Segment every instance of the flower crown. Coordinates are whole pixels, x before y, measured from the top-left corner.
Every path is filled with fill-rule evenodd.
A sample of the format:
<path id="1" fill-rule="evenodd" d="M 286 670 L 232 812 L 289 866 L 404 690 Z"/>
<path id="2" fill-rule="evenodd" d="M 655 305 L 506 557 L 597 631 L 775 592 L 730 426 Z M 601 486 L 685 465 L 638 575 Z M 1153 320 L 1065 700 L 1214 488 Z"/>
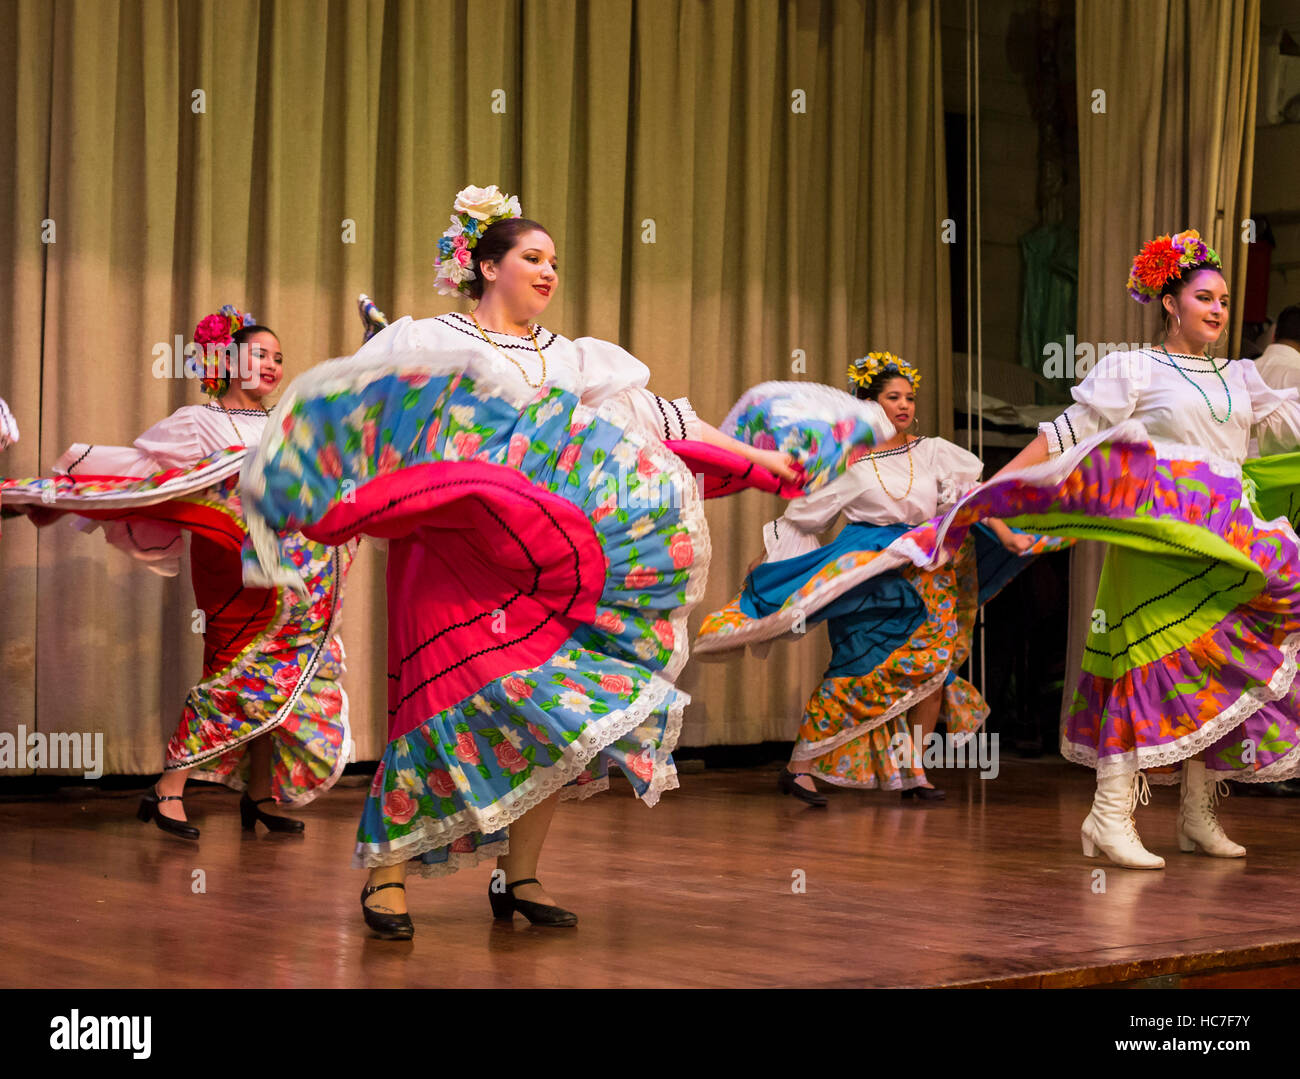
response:
<path id="1" fill-rule="evenodd" d="M 435 264 L 437 292 L 442 295 L 469 294 L 468 285 L 476 276 L 472 268 L 471 252 L 487 228 L 499 221 L 523 216 L 517 196 L 506 196 L 493 185 L 487 188 L 467 187 L 457 193 L 453 208 L 456 212 L 450 217 L 451 225 L 438 241 L 439 259 Z"/>
<path id="2" fill-rule="evenodd" d="M 202 369 L 200 384 L 204 392 L 215 397 L 223 395 L 229 388 L 231 377 L 228 373 L 222 375 L 219 360 L 223 351 L 231 345 L 234 333 L 242 328 L 257 325 L 256 319 L 251 313 L 242 313 L 232 305 L 223 305 L 218 312 L 207 316 L 200 321 L 194 331 L 194 344 L 199 346 Z"/>
<path id="3" fill-rule="evenodd" d="M 847 372 L 850 392 L 856 387 L 865 389 L 882 374 L 888 373 L 908 379 L 915 393 L 921 378 L 919 372 L 913 367 L 907 364 L 899 357 L 889 352 L 871 352 L 867 356 L 854 360 L 850 365 Z"/>
<path id="4" fill-rule="evenodd" d="M 1127 285 L 1129 295 L 1139 303 L 1146 304 L 1157 298 L 1170 280 L 1180 278 L 1188 268 L 1208 262 L 1221 270 L 1222 264 L 1218 254 L 1203 241 L 1196 230 L 1187 230 L 1173 236 L 1163 235 L 1146 243 L 1134 259 Z"/>

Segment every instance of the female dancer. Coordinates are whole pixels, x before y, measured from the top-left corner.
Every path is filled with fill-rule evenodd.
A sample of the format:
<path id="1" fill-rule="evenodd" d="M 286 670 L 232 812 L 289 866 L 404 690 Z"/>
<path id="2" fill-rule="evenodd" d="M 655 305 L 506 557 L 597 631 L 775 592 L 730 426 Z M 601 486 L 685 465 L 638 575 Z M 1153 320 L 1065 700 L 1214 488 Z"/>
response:
<path id="1" fill-rule="evenodd" d="M 892 353 L 873 352 L 849 366 L 849 386 L 859 397 L 880 402 L 893 426 L 894 436 L 858 459 L 843 476 L 812 495 L 790 503 L 783 517 L 765 528 L 768 561 L 753 571 L 740 598 L 704 620 L 696 650 L 713 652 L 778 635 L 783 611 L 793 603 L 806 620 L 827 621 L 834 655 L 821 685 L 810 697 L 791 760 L 779 779 L 779 789 L 817 807 L 828 803 L 813 784 L 813 774 L 838 786 L 900 790 L 904 799 L 937 800 L 944 796 L 926 778 L 914 732 L 929 736 L 943 712 L 948 735 L 963 741 L 977 731 L 989 711 L 977 689 L 954 674 L 967 656 L 975 611 L 1025 563 L 1013 556 L 1030 550 L 1033 540 L 994 520 L 977 564 L 974 540 L 962 546 L 956 559 L 930 570 L 907 564 L 900 570 L 878 573 L 851 591 L 842 589 L 845 570 L 860 573 L 912 528 L 946 510 L 977 484 L 983 467 L 978 458 L 944 439 L 911 436 L 919 374 Z M 824 549 L 814 539 L 843 512 L 850 524 Z"/>
<path id="2" fill-rule="evenodd" d="M 709 555 L 708 535 L 693 478 L 662 440 L 688 438 L 725 448 L 789 481 L 797 479 L 785 452 L 740 444 L 699 421 L 685 399 L 666 401 L 645 390 L 649 370 L 620 347 L 591 338 L 569 340 L 536 324 L 559 283 L 554 244 L 543 226 L 521 217 L 518 202 L 493 188 L 462 190 L 439 251 L 438 286 L 479 300 L 473 314 L 394 322 L 349 359 L 322 366 L 288 387 L 281 420 L 245 471 L 244 488 L 262 581 L 291 581 L 268 526 L 297 528 L 331 543 L 361 531 L 388 538 L 390 743 L 376 773 L 358 831 L 356 864 L 371 871 L 361 899 L 365 923 L 381 938 L 408 939 L 414 934 L 403 893 L 406 872 L 443 876 L 494 855 L 499 866 L 488 895 L 496 918 L 522 913 L 535 925 L 573 926 L 577 916 L 557 905 L 536 879 L 539 856 L 559 797 L 583 798 L 606 786 L 609 764 L 619 767 L 649 806 L 677 782 L 671 755 L 687 698 L 671 684 L 686 658 L 685 616 L 702 591 Z M 869 420 L 849 422 L 860 441 L 872 438 Z"/>
<path id="3" fill-rule="evenodd" d="M 1266 454 L 1300 444 L 1300 403 L 1294 390 L 1270 390 L 1249 362 L 1215 360 L 1210 351 L 1227 323 L 1229 297 L 1218 256 L 1191 230 L 1146 243 L 1133 264 L 1128 288 L 1135 301 L 1161 304 L 1166 334 L 1161 346 L 1108 354 L 1072 392 L 1075 402 L 986 486 L 959 505 L 945 525 L 958 528 L 982 513 L 996 514 L 1026 528 L 1109 541 L 1079 685 L 1062 734 L 1062 753 L 1097 770 L 1096 800 L 1082 827 L 1083 850 L 1129 868 L 1162 869 L 1165 860 L 1145 849 L 1135 827 L 1135 807 L 1149 798 L 1143 769 L 1152 769 L 1157 782 L 1182 779 L 1176 837 L 1181 851 L 1240 858 L 1246 849 L 1228 838 L 1214 814 L 1219 779 L 1259 782 L 1285 778 L 1300 770 L 1300 700 L 1294 682 L 1300 639 L 1300 545 L 1285 517 L 1265 521 L 1252 502 L 1271 493 L 1243 483 L 1243 462 L 1252 436 Z M 1294 487 L 1300 472 L 1293 457 L 1263 462 L 1273 484 Z"/>
<path id="4" fill-rule="evenodd" d="M 202 387 L 213 397 L 206 405 L 184 406 L 140 436 L 131 448 L 75 445 L 56 463 L 56 479 L 0 483 L 0 498 L 46 523 L 48 511 L 71 511 L 104 529 L 109 541 L 166 575 L 175 575 L 184 546 L 181 531 L 190 531 L 190 562 L 196 599 L 204 617 L 204 678 L 187 696 L 181 721 L 167 746 L 163 776 L 141 803 L 138 816 L 174 836 L 197 840 L 200 830 L 188 822 L 181 802 L 186 779 L 193 772 L 245 791 L 239 805 L 243 827 L 254 830 L 258 821 L 274 832 L 303 832 L 303 822 L 281 814 L 277 805 L 303 806 L 336 781 L 350 754 L 347 701 L 338 681 L 343 670 L 341 645 L 336 636 L 343 580 L 353 554 L 293 537 L 286 541 L 305 582 L 305 596 L 283 589 L 244 588 L 240 552 L 245 537 L 237 474 L 248 448 L 259 440 L 269 417 L 263 402 L 280 384 L 283 359 L 279 340 L 271 330 L 229 306 L 199 322 L 194 341 L 208 352 Z"/>

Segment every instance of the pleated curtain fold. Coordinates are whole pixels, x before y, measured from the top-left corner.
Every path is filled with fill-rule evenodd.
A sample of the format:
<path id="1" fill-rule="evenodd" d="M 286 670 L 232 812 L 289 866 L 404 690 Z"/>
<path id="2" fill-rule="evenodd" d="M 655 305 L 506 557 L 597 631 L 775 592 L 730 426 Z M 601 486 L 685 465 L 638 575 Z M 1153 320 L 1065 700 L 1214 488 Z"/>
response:
<path id="1" fill-rule="evenodd" d="M 1231 296 L 1244 297 L 1259 57 L 1259 0 L 1079 0 L 1076 8 L 1079 150 L 1081 177 L 1078 340 L 1099 350 L 1103 342 L 1155 344 L 1161 340 L 1159 305 L 1138 306 L 1125 289 L 1131 261 L 1146 240 L 1194 227 L 1220 255 Z M 1068 663 L 1062 715 L 1070 708 L 1096 595 L 1104 547 L 1082 542 L 1072 550 Z M 1239 356 L 1242 307 L 1230 304 L 1230 329 L 1217 355 Z"/>

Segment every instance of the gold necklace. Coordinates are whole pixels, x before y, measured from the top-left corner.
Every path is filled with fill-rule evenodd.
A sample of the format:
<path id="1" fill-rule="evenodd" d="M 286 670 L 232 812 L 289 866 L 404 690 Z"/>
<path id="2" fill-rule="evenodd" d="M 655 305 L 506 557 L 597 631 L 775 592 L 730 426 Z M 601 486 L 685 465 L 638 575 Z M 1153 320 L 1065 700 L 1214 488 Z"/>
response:
<path id="1" fill-rule="evenodd" d="M 247 440 L 236 424 L 232 413 L 226 407 L 222 401 L 218 399 L 216 402 L 219 408 L 226 414 L 242 445 L 247 446 Z M 270 415 L 263 405 L 262 410 L 264 415 Z"/>
<path id="2" fill-rule="evenodd" d="M 868 454 L 881 489 L 895 501 L 900 502 L 906 498 L 912 489 L 914 481 L 914 464 L 911 454 L 911 448 L 915 440 L 906 443 L 909 468 L 909 480 L 907 488 L 901 496 L 895 495 L 887 489 L 875 460 L 876 453 Z"/>
<path id="3" fill-rule="evenodd" d="M 471 318 L 485 340 L 502 356 L 517 367 L 527 385 L 533 388 L 539 388 L 546 383 L 547 367 L 546 358 L 537 344 L 534 327 L 530 325 L 530 336 L 533 346 L 541 360 L 542 367 L 540 381 L 534 382 L 530 379 L 526 370 L 521 363 L 501 350 L 478 322 L 475 314 L 471 311 Z"/>

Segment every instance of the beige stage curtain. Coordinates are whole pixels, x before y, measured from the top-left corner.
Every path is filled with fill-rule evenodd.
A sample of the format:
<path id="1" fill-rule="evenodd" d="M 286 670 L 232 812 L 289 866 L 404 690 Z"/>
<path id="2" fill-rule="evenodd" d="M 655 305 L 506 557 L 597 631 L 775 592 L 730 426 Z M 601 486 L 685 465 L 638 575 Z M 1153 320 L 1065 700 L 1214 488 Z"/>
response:
<path id="1" fill-rule="evenodd" d="M 1244 243 L 1251 189 L 1258 62 L 1259 0 L 1081 0 L 1077 6 L 1077 67 L 1081 182 L 1078 341 L 1092 343 L 1099 357 L 1105 342 L 1156 343 L 1161 339 L 1157 305 L 1139 306 L 1128 297 L 1125 284 L 1131 262 L 1143 241 L 1195 227 L 1222 258 L 1231 295 L 1244 296 L 1246 267 Z M 1072 552 L 1069 656 L 1062 715 L 1069 709 L 1101 571 L 1102 545 L 1078 544 Z M 1242 310 L 1238 303 L 1231 311 L 1230 338 L 1220 355 L 1238 355 Z M 1105 92 L 1105 112 L 1095 111 L 1098 90 Z"/>
<path id="2" fill-rule="evenodd" d="M 7 475 L 41 474 L 72 440 L 123 445 L 172 409 L 202 399 L 192 382 L 152 377 L 155 350 L 224 302 L 237 303 L 280 332 L 289 375 L 361 344 L 354 298 L 366 290 L 389 315 L 430 316 L 457 306 L 432 291 L 434 248 L 461 185 L 497 183 L 554 232 L 564 282 L 545 319 L 562 333 L 616 339 L 650 364 L 659 393 L 688 396 L 716 424 L 743 389 L 762 380 L 795 378 L 841 385 L 847 360 L 872 348 L 899 351 L 924 372 L 922 423 L 944 434 L 951 424 L 947 251 L 939 241 L 943 206 L 938 0 L 879 2 L 676 0 L 380 2 L 358 0 L 93 3 L 2 0 L 6 143 L 12 150 L 0 220 L 14 278 L 4 282 L 0 393 L 14 406 L 24 437 L 0 462 Z M 14 519 L 0 541 L 0 730 L 105 731 L 108 771 L 154 772 L 201 662 L 188 581 L 165 581 L 62 523 L 40 532 Z M 682 683 L 693 694 L 683 744 L 743 743 L 791 736 L 826 657 L 821 634 L 760 664 L 749 658 L 689 670 Z M 343 627 L 358 759 L 376 759 L 384 747 L 385 673 L 383 554 L 365 548 L 349 582 Z M 777 500 L 753 494 L 709 505 L 714 558 L 704 609 L 726 601 L 760 546 L 760 524 L 780 511 Z"/>

